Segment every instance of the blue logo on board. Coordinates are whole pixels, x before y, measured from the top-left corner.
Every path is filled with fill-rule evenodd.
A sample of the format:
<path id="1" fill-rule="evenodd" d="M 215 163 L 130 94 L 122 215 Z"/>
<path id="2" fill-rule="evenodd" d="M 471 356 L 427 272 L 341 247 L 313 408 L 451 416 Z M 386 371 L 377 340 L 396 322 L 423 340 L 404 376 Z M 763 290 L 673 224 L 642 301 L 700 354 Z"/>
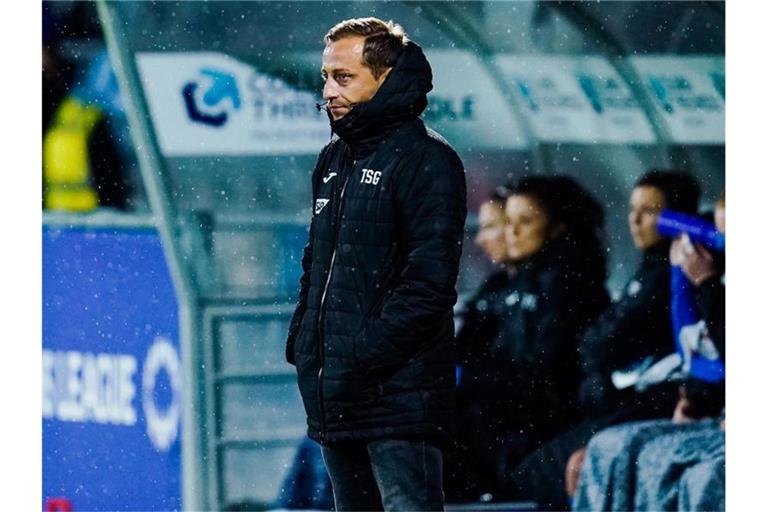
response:
<path id="1" fill-rule="evenodd" d="M 219 127 L 224 125 L 228 119 L 228 108 L 222 108 L 222 104 L 225 100 L 229 99 L 233 109 L 238 110 L 241 106 L 241 100 L 235 76 L 229 73 L 209 68 L 205 68 L 200 71 L 204 79 L 199 82 L 188 82 L 181 90 L 188 116 L 191 120 L 211 126 Z M 197 89 L 208 86 L 202 96 L 202 104 L 198 101 L 200 97 L 196 95 Z"/>

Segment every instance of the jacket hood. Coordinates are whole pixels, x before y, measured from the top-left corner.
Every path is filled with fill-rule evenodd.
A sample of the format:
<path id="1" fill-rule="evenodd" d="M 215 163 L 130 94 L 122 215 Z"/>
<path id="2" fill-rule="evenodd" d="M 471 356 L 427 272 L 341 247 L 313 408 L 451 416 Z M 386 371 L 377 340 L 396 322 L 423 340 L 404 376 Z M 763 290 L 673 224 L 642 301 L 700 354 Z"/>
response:
<path id="1" fill-rule="evenodd" d="M 384 82 L 371 100 L 353 107 L 342 119 L 334 121 L 328 111 L 332 130 L 345 142 L 353 147 L 367 145 L 376 142 L 388 132 L 405 122 L 420 116 L 427 106 L 427 94 L 432 88 L 432 73 L 431 68 L 420 46 L 412 41 L 408 41 Z"/>

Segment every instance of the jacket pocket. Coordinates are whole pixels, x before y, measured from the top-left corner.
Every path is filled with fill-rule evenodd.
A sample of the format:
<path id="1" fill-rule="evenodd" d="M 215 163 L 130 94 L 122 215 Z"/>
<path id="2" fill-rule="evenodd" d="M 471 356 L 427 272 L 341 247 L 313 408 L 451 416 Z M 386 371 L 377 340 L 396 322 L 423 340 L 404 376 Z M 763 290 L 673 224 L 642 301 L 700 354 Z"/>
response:
<path id="1" fill-rule="evenodd" d="M 289 364 L 294 366 L 296 365 L 295 358 L 295 339 L 294 341 L 290 341 L 286 343 L 285 352 L 285 361 Z"/>
<path id="2" fill-rule="evenodd" d="M 376 376 L 381 376 L 382 372 L 387 372 L 400 365 L 392 361 L 385 342 L 387 331 L 385 324 L 378 317 L 368 317 L 363 326 L 353 340 L 353 361 L 357 372 L 361 375 L 365 375 L 368 380 Z"/>
<path id="3" fill-rule="evenodd" d="M 378 295 L 375 301 L 371 306 L 365 316 L 366 320 L 371 317 L 378 317 L 380 314 L 386 301 L 392 294 L 392 289 L 383 289 Z"/>
<path id="4" fill-rule="evenodd" d="M 355 372 L 361 370 L 358 354 L 360 339 L 364 334 L 365 329 L 366 325 L 366 319 L 364 319 L 360 328 L 357 333 L 352 340 L 352 358 Z"/>
<path id="5" fill-rule="evenodd" d="M 285 349 L 285 358 L 286 362 L 294 366 L 296 365 L 296 348 L 297 340 L 300 334 L 300 329 L 297 329 L 295 333 L 290 333 L 286 340 Z"/>
<path id="6" fill-rule="evenodd" d="M 365 314 L 366 317 L 372 316 L 377 317 L 381 311 L 386 300 L 391 297 L 398 266 L 398 245 L 395 241 L 392 248 L 384 259 L 385 267 L 384 275 L 379 283 L 379 288 L 374 301 Z"/>
<path id="7" fill-rule="evenodd" d="M 308 332 L 306 329 L 302 329 L 300 328 L 296 336 L 294 341 L 291 355 L 294 357 L 294 364 L 298 367 L 301 362 L 301 359 L 303 359 L 306 365 L 306 359 L 311 356 L 308 354 L 305 346 L 307 342 Z"/>
<path id="8" fill-rule="evenodd" d="M 386 257 L 383 259 L 385 267 L 383 278 L 379 282 L 379 288 L 374 300 L 364 313 L 362 321 L 353 340 L 352 352 L 353 350 L 353 360 L 356 370 L 360 372 L 370 371 L 370 368 L 365 368 L 361 365 L 361 361 L 366 358 L 363 354 L 366 350 L 363 345 L 371 342 L 367 339 L 372 333 L 375 337 L 377 333 L 374 324 L 380 320 L 380 315 L 386 302 L 392 295 L 396 281 L 399 263 L 398 247 L 398 243 L 394 242 Z"/>

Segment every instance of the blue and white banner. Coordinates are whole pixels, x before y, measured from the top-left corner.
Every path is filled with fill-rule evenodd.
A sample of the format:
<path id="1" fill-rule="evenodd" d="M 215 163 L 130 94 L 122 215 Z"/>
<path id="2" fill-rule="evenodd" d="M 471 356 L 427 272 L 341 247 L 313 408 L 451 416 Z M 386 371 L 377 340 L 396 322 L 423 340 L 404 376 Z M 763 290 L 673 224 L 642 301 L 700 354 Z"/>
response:
<path id="1" fill-rule="evenodd" d="M 499 54 L 495 58 L 503 75 L 514 94 L 523 115 L 527 117 L 536 136 L 541 140 L 551 142 L 590 143 L 628 143 L 647 144 L 657 142 L 651 126 L 628 85 L 604 56 L 568 56 Z"/>
<path id="2" fill-rule="evenodd" d="M 630 62 L 638 71 L 654 102 L 654 106 L 662 117 L 673 141 L 680 143 L 707 144 L 723 144 L 725 140 L 725 79 L 724 58 L 720 56 L 630 56 Z"/>
<path id="3" fill-rule="evenodd" d="M 161 151 L 166 156 L 222 155 L 274 155 L 317 154 L 330 137 L 330 128 L 326 114 L 317 110 L 316 103 L 321 95 L 296 89 L 280 79 L 266 74 L 225 54 L 213 52 L 136 53 L 136 62 Z"/>
<path id="4" fill-rule="evenodd" d="M 182 375 L 179 350 L 178 305 L 157 232 L 146 229 L 93 229 L 44 227 L 43 233 L 43 352 L 42 356 L 43 480 L 43 510 L 179 510 L 181 506 L 180 434 Z"/>
<path id="5" fill-rule="evenodd" d="M 520 126 L 520 114 L 530 123 L 533 136 L 545 142 L 655 144 L 658 140 L 633 91 L 607 59 L 601 56 L 572 56 L 499 54 L 492 57 L 504 83 L 500 85 L 479 58 L 465 50 L 427 50 L 435 81 L 423 119 L 461 150 L 470 148 L 510 150 L 523 149 L 531 145 Z M 279 155 L 316 154 L 331 136 L 327 116 L 314 107 L 322 92 L 299 90 L 288 83 L 225 54 L 213 52 L 136 53 L 136 61 L 161 151 L 167 156 L 222 155 Z M 725 84 L 724 59 L 720 56 L 631 56 L 629 62 L 636 68 L 675 143 L 723 144 Z M 505 95 L 513 94 L 521 112 L 515 112 Z M 312 62 L 311 55 L 296 55 L 304 61 Z M 315 54 L 319 71 L 321 54 Z"/>
<path id="6" fill-rule="evenodd" d="M 425 50 L 433 71 L 434 90 L 428 95 L 429 105 L 423 116 L 425 122 L 442 135 L 455 147 L 460 150 L 473 149 L 518 150 L 527 148 L 530 144 L 511 107 L 489 72 L 472 52 L 460 50 Z"/>

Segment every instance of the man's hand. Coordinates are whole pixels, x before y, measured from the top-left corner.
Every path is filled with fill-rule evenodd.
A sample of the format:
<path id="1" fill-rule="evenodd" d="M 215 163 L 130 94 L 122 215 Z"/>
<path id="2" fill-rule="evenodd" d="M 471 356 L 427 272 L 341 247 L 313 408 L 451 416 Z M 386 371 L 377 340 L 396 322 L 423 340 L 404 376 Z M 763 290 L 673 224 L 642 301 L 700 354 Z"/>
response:
<path id="1" fill-rule="evenodd" d="M 705 248 L 698 244 L 693 244 L 688 236 L 685 234 L 673 242 L 670 248 L 670 263 L 675 266 L 680 266 L 684 273 L 693 284 L 697 286 L 718 273 L 712 256 Z"/>
<path id="2" fill-rule="evenodd" d="M 683 261 L 685 258 L 685 244 L 682 237 L 674 239 L 670 247 L 669 261 L 672 266 L 682 266 Z"/>

